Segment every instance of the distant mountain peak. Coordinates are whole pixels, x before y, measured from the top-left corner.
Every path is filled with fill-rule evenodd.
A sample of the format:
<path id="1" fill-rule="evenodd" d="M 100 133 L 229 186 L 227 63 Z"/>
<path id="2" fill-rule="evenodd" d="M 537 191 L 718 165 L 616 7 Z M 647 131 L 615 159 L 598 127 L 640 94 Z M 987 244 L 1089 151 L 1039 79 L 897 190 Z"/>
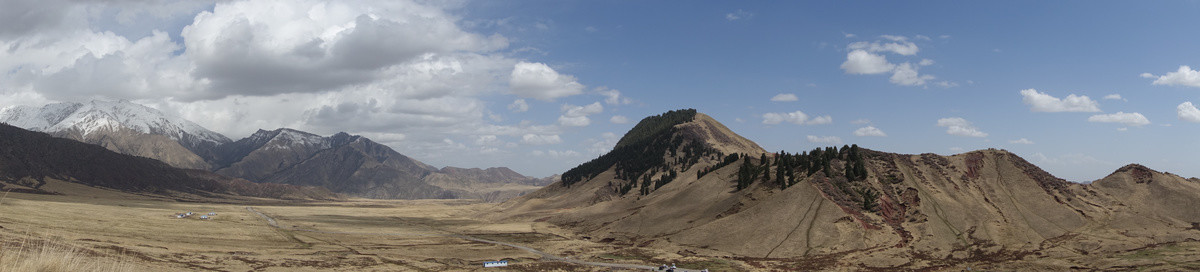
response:
<path id="1" fill-rule="evenodd" d="M 112 101 L 95 100 L 83 103 L 74 103 L 70 102 L 50 104 L 39 107 L 31 106 L 12 106 L 0 110 L 0 121 L 30 130 L 51 133 L 72 132 L 84 137 L 99 131 L 112 131 L 127 129 L 142 133 L 163 135 L 180 142 L 196 141 L 217 144 L 231 142 L 228 138 L 218 133 L 211 131 L 181 117 L 167 114 L 156 109 L 124 100 Z"/>

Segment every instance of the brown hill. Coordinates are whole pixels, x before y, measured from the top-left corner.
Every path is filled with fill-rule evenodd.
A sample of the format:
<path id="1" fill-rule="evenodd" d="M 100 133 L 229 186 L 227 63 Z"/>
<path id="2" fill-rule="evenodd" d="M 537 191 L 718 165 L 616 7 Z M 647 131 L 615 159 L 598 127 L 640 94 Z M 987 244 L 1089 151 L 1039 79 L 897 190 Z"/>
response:
<path id="1" fill-rule="evenodd" d="M 271 131 L 261 130 L 246 138 L 216 148 L 217 157 L 209 160 L 216 162 L 217 173 L 258 182 L 288 184 L 324 187 L 336 192 L 359 197 L 386 199 L 390 198 L 409 199 L 436 198 L 469 198 L 490 201 L 501 201 L 533 191 L 549 183 L 544 180 L 524 176 L 507 168 L 469 169 L 450 167 L 438 169 L 399 153 L 384 145 L 376 143 L 365 137 L 340 133 L 326 137 L 292 129 L 282 128 Z"/>
<path id="2" fill-rule="evenodd" d="M 655 248 L 665 251 L 753 260 L 765 269 L 789 270 L 838 267 L 923 269 L 957 267 L 967 264 L 1017 269 L 1114 269 L 1139 262 L 1114 256 L 1157 245 L 1200 240 L 1200 214 L 1194 207 L 1200 203 L 1200 183 L 1136 165 L 1125 166 L 1107 177 L 1088 185 L 1067 182 L 1004 150 L 980 150 L 952 156 L 895 154 L 850 147 L 818 149 L 798 154 L 764 154 L 739 141 L 717 140 L 742 138 L 726 130 L 699 136 L 686 130 L 710 119 L 682 118 L 657 135 L 632 137 L 654 141 L 626 145 L 644 153 L 615 148 L 613 152 L 565 173 L 563 181 L 502 204 L 491 217 L 541 220 L 572 230 L 580 236 L 616 244 Z M 665 158 L 634 173 L 622 164 L 640 159 L 636 156 Z M 697 159 L 685 149 L 742 151 L 735 157 L 723 152 L 704 153 Z M 706 143 L 697 148 L 688 143 Z"/>
<path id="3" fill-rule="evenodd" d="M 264 185 L 217 175 L 201 170 L 178 169 L 157 160 L 113 152 L 103 147 L 56 137 L 43 133 L 30 131 L 0 123 L 0 187 L 30 192 L 55 193 L 54 191 L 43 190 L 42 186 L 53 180 L 65 181 L 97 187 L 113 189 L 128 192 L 172 196 L 189 195 L 210 198 L 224 198 L 232 196 L 266 197 L 288 199 L 333 199 L 335 195 L 325 189 L 284 185 Z"/>

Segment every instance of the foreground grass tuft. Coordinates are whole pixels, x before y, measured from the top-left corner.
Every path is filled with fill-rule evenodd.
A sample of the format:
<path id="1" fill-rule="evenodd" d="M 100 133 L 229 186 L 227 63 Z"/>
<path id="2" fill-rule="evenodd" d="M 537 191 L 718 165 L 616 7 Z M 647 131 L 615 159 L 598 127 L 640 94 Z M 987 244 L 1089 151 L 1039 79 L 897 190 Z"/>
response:
<path id="1" fill-rule="evenodd" d="M 47 242 L 33 242 L 23 241 L 18 243 L 0 243 L 0 272 L 14 271 L 37 271 L 41 272 L 74 271 L 135 271 L 131 263 L 119 259 L 91 258 L 87 257 L 84 252 L 77 248 L 72 246 Z"/>

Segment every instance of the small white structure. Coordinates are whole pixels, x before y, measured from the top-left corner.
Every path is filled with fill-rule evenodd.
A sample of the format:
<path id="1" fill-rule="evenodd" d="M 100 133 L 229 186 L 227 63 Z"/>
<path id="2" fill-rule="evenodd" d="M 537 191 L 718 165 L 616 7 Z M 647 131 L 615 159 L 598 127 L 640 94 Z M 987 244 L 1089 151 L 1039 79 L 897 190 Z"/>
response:
<path id="1" fill-rule="evenodd" d="M 210 217 L 206 215 L 202 215 L 201 214 L 200 219 L 205 220 L 211 219 L 210 218 Z"/>
<path id="2" fill-rule="evenodd" d="M 217 215 L 217 213 L 213 212 L 209 212 L 208 214 L 209 216 L 213 216 Z"/>
<path id="3" fill-rule="evenodd" d="M 502 261 L 488 261 L 484 262 L 484 267 L 503 267 L 508 266 L 508 261 Z"/>

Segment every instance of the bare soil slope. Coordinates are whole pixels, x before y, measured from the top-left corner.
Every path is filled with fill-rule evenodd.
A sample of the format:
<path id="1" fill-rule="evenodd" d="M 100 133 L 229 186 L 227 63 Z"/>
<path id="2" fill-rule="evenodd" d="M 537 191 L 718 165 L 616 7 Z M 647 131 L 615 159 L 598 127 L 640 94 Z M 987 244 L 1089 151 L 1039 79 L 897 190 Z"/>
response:
<path id="1" fill-rule="evenodd" d="M 648 157 L 663 156 L 663 163 L 643 168 L 645 172 L 629 173 L 620 160 L 605 168 L 593 163 L 607 159 L 603 156 L 563 175 L 582 173 L 580 180 L 552 184 L 538 191 L 502 204 L 497 219 L 545 221 L 574 231 L 578 236 L 617 245 L 629 245 L 692 254 L 757 260 L 765 269 L 814 269 L 838 267 L 883 268 L 948 268 L 965 266 L 1030 269 L 1092 268 L 1107 269 L 1143 264 L 1148 260 L 1119 257 L 1137 251 L 1200 240 L 1200 180 L 1183 178 L 1136 165 L 1127 166 L 1092 184 L 1071 183 L 1053 176 L 1016 155 L 1003 150 L 988 149 L 950 156 L 895 154 L 848 147 L 819 149 L 801 154 L 763 154 L 762 149 L 699 113 L 694 119 L 675 124 L 670 136 L 639 137 L 664 141 L 670 151 L 641 154 Z M 714 151 L 698 158 L 686 151 L 690 142 L 701 142 Z M 1182 263 L 1200 262 L 1200 254 L 1193 254 Z M 732 163 L 720 158 L 739 153 Z"/>

